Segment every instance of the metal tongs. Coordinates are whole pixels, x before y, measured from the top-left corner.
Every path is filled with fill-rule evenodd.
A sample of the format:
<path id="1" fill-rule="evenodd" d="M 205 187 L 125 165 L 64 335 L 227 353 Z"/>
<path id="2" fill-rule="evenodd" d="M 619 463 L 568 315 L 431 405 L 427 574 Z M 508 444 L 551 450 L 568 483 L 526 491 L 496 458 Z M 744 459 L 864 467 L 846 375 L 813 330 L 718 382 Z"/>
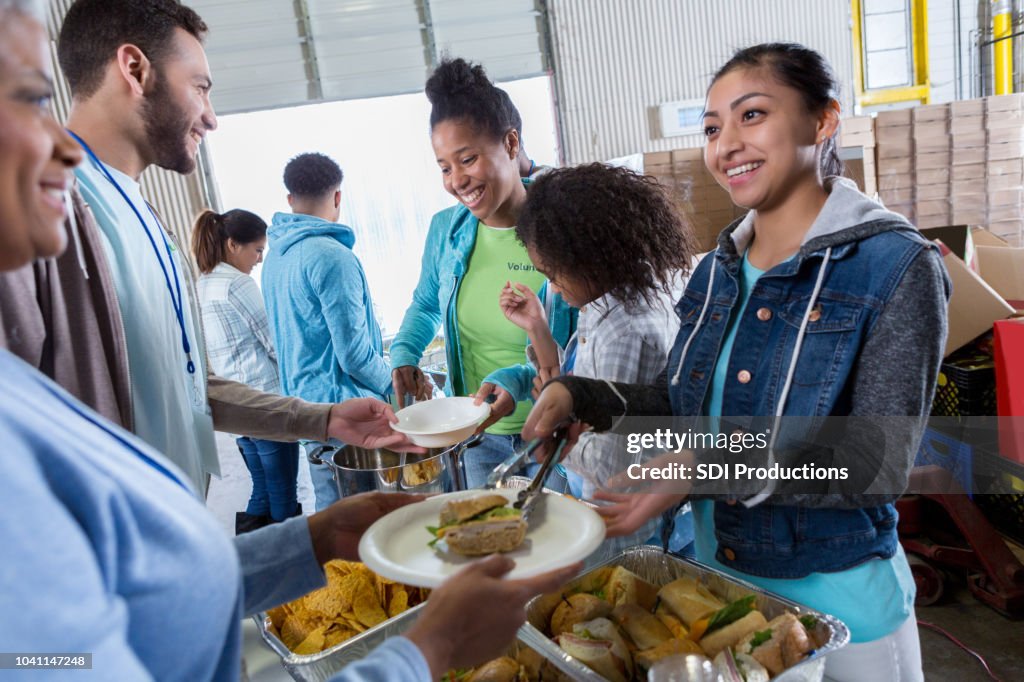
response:
<path id="1" fill-rule="evenodd" d="M 553 443 L 554 447 L 551 453 L 543 462 L 529 485 L 518 493 L 517 500 L 512 504 L 513 508 L 521 510 L 523 520 L 527 521 L 537 502 L 551 472 L 560 459 L 568 436 L 568 431 L 571 421 L 564 421 L 556 426 L 551 436 L 537 438 L 511 456 L 494 469 L 488 477 L 485 488 L 501 487 L 508 472 L 529 462 L 534 452 L 545 443 Z"/>

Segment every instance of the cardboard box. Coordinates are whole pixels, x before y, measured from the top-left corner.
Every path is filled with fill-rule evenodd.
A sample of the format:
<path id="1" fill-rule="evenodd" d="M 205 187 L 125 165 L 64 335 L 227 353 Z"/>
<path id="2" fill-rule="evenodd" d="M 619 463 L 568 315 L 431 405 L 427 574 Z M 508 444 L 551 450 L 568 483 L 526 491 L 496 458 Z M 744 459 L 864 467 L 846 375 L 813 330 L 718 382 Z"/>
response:
<path id="1" fill-rule="evenodd" d="M 918 172 L 922 170 L 945 169 L 951 165 L 951 152 L 948 148 L 943 151 L 938 151 L 926 150 L 925 153 L 916 153 L 914 159 L 915 165 Z"/>
<path id="2" fill-rule="evenodd" d="M 887 209 L 893 212 L 904 216 L 910 223 L 915 223 L 914 203 L 912 202 L 895 203 L 885 202 L 883 198 L 882 203 Z"/>
<path id="3" fill-rule="evenodd" d="M 948 313 L 949 331 L 944 355 L 946 356 L 991 329 L 994 322 L 1011 316 L 1015 311 L 983 278 L 970 269 L 964 261 L 939 242 L 943 252 L 943 259 L 952 282 L 952 294 L 949 302 Z"/>
<path id="4" fill-rule="evenodd" d="M 986 181 L 984 177 L 962 180 L 955 180 L 951 183 L 949 191 L 951 198 L 961 195 L 972 194 L 984 194 L 987 188 Z"/>
<path id="5" fill-rule="evenodd" d="M 671 152 L 648 152 L 643 155 L 645 171 L 649 166 L 656 165 L 671 165 Z"/>
<path id="6" fill-rule="evenodd" d="M 941 214 L 921 216 L 917 216 L 916 226 L 921 230 L 943 226 L 949 224 L 951 214 L 947 212 Z"/>
<path id="7" fill-rule="evenodd" d="M 916 197 L 917 201 L 942 199 L 948 202 L 952 191 L 947 183 L 939 184 L 918 185 L 916 188 Z M 980 180 L 981 191 L 984 191 L 984 180 Z"/>
<path id="8" fill-rule="evenodd" d="M 951 195 L 951 202 L 954 209 L 958 209 L 966 211 L 984 211 L 987 207 L 987 194 L 983 192 L 979 193 L 956 193 Z M 967 222 L 976 222 L 974 221 L 964 221 Z"/>
<path id="9" fill-rule="evenodd" d="M 960 132 L 954 130 L 951 134 L 951 145 L 954 150 L 961 148 L 984 148 L 988 143 L 988 135 L 984 129 L 975 130 L 973 129 Z"/>
<path id="10" fill-rule="evenodd" d="M 1024 199 L 1024 189 L 1019 187 L 999 190 L 989 190 L 988 195 L 988 205 L 991 207 L 1008 206 L 1016 206 L 1020 207 Z"/>
<path id="11" fill-rule="evenodd" d="M 901 189 L 909 189 L 915 186 L 913 173 L 893 173 L 887 174 L 877 173 L 877 192 Z"/>
<path id="12" fill-rule="evenodd" d="M 951 170 L 951 177 L 954 182 L 959 181 L 970 180 L 985 177 L 986 171 L 986 164 L 978 164 L 953 166 Z"/>
<path id="13" fill-rule="evenodd" d="M 944 121 L 949 118 L 950 112 L 949 104 L 943 103 L 941 104 L 934 104 L 916 107 L 912 109 L 912 117 L 915 124 L 919 122 L 934 121 Z"/>
<path id="14" fill-rule="evenodd" d="M 876 154 L 878 159 L 905 158 L 913 157 L 914 145 L 912 137 L 898 142 L 892 141 L 884 143 L 880 141 L 877 143 Z"/>
<path id="15" fill-rule="evenodd" d="M 922 200 L 919 196 L 915 202 L 915 213 L 920 221 L 921 217 L 930 216 L 944 216 L 947 221 L 950 213 L 950 204 L 947 198 L 938 199 Z"/>
<path id="16" fill-rule="evenodd" d="M 932 134 L 922 137 L 915 137 L 915 154 L 919 155 L 939 152 L 949 152 L 951 148 L 951 138 L 947 132 Z"/>
<path id="17" fill-rule="evenodd" d="M 885 126 L 879 125 L 874 134 L 877 146 L 882 146 L 888 144 L 898 144 L 913 138 L 913 127 L 909 125 L 895 125 Z"/>
<path id="18" fill-rule="evenodd" d="M 1007 221 L 990 221 L 987 226 L 992 233 L 1013 246 L 1024 246 L 1024 220 L 1018 219 Z"/>
<path id="19" fill-rule="evenodd" d="M 1024 170 L 1024 162 L 1019 158 L 1015 159 L 995 160 L 988 162 L 986 170 L 989 176 L 1012 174 L 1020 176 Z"/>
<path id="20" fill-rule="evenodd" d="M 976 250 L 979 273 L 983 279 L 1019 313 L 1024 313 L 1024 248 L 1015 248 L 1004 242 L 1002 245 L 978 245 Z"/>
<path id="21" fill-rule="evenodd" d="M 884 190 L 880 190 L 879 195 L 882 200 L 887 206 L 891 204 L 906 204 L 915 202 L 915 195 L 914 188 Z"/>
<path id="22" fill-rule="evenodd" d="M 983 209 L 970 209 L 958 208 L 954 206 L 951 213 L 951 222 L 959 224 L 963 223 L 968 224 L 984 224 L 987 220 L 987 212 Z"/>
<path id="23" fill-rule="evenodd" d="M 875 125 L 875 121 L 873 117 L 869 116 L 855 116 L 841 119 L 840 128 L 843 133 L 874 133 Z"/>
<path id="24" fill-rule="evenodd" d="M 950 132 L 950 124 L 948 118 L 944 118 L 937 120 L 916 120 L 912 128 L 915 139 L 919 141 L 923 139 L 948 136 Z"/>
<path id="25" fill-rule="evenodd" d="M 1024 141 L 1019 140 L 1015 142 L 996 144 L 989 144 L 988 147 L 987 157 L 989 161 L 1012 160 L 1020 160 L 1024 152 Z"/>
<path id="26" fill-rule="evenodd" d="M 871 133 L 851 133 L 843 131 L 839 136 L 839 146 L 844 147 L 852 147 L 868 149 L 873 149 L 876 145 L 875 136 Z"/>
<path id="27" fill-rule="evenodd" d="M 915 171 L 912 158 L 908 156 L 907 157 L 889 158 L 876 157 L 876 164 L 879 174 L 888 174 L 892 173 L 911 174 Z"/>
<path id="28" fill-rule="evenodd" d="M 988 212 L 987 221 L 995 222 L 999 222 L 1017 219 L 1021 217 L 1021 209 L 1020 205 L 1011 205 L 1007 206 L 988 206 Z"/>
<path id="29" fill-rule="evenodd" d="M 989 130 L 994 130 L 1019 127 L 1024 125 L 1024 111 L 1020 110 L 1014 110 L 1010 111 L 1003 111 L 996 113 L 991 113 L 986 116 L 986 128 Z"/>
<path id="30" fill-rule="evenodd" d="M 986 185 L 989 191 L 996 191 L 1021 187 L 1024 182 L 1024 175 L 1020 174 L 1009 174 L 1005 175 L 989 175 L 986 179 Z"/>
<path id="31" fill-rule="evenodd" d="M 936 169 L 931 169 L 919 170 L 916 174 L 916 181 L 919 186 L 923 185 L 948 184 L 952 177 L 949 167 L 943 167 Z"/>
<path id="32" fill-rule="evenodd" d="M 1017 94 L 984 97 L 986 111 L 1011 111 L 1024 109 L 1024 94 Z"/>
<path id="33" fill-rule="evenodd" d="M 1024 138 L 1024 126 L 1019 127 L 1014 127 L 988 130 L 986 134 L 988 144 L 1020 143 Z"/>
<path id="34" fill-rule="evenodd" d="M 882 111 L 877 114 L 876 125 L 876 131 L 883 126 L 909 126 L 912 121 L 911 109 L 905 108 L 901 109 L 897 109 Z"/>
<path id="35" fill-rule="evenodd" d="M 983 99 L 967 100 L 955 101 L 950 103 L 950 113 L 953 120 L 960 118 L 971 117 L 979 117 L 983 115 L 985 110 Z"/>
<path id="36" fill-rule="evenodd" d="M 982 147 L 961 148 L 954 148 L 952 152 L 951 165 L 965 165 L 984 164 L 987 159 L 986 148 Z"/>

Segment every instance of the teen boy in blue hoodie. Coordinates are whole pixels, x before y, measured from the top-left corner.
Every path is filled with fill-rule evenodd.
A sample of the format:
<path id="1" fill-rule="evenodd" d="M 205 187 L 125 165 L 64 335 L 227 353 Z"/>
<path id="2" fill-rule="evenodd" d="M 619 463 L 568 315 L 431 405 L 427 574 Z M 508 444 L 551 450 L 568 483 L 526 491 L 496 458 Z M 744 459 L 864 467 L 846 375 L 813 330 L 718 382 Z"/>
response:
<path id="1" fill-rule="evenodd" d="M 351 228 L 337 222 L 340 214 L 342 171 L 332 159 L 320 153 L 306 153 L 293 158 L 284 169 L 284 182 L 289 193 L 287 199 L 293 213 L 275 213 L 268 233 L 269 251 L 262 270 L 263 293 L 278 356 L 284 394 L 316 402 L 336 402 L 357 397 L 385 398 L 391 391 L 391 372 L 383 357 L 383 343 L 363 267 L 352 250 L 356 236 Z M 339 498 L 328 466 L 309 463 L 318 511 Z M 323 443 L 309 442 L 304 445 L 309 452 Z"/>

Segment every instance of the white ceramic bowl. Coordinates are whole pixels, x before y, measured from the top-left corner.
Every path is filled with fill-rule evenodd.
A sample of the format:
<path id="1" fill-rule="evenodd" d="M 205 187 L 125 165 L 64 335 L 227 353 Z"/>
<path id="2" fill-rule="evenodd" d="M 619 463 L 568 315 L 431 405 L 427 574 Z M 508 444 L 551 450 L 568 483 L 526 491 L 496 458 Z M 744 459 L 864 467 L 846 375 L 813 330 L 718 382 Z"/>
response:
<path id="1" fill-rule="evenodd" d="M 490 413 L 490 407 L 485 403 L 475 406 L 473 397 L 446 397 L 417 403 L 396 412 L 400 423 L 393 425 L 394 430 L 406 434 L 414 444 L 425 447 L 434 448 L 449 447 L 469 438 Z"/>

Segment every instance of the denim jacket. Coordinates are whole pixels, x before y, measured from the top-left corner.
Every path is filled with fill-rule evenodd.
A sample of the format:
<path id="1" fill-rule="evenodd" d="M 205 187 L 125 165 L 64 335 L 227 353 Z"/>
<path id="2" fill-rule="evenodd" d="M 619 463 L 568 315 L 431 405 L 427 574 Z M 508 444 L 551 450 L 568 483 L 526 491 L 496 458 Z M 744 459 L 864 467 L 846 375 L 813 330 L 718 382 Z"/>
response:
<path id="1" fill-rule="evenodd" d="M 464 379 L 456 305 L 462 280 L 467 270 L 475 244 L 478 220 L 465 206 L 460 204 L 438 212 L 432 219 L 423 253 L 420 278 L 413 295 L 413 301 L 403 319 L 400 329 L 391 346 L 390 353 L 393 368 L 418 364 L 424 351 L 443 323 L 448 374 L 445 390 L 447 395 L 465 395 L 467 391 Z M 539 294 L 548 314 L 549 327 L 556 342 L 564 347 L 575 328 L 578 312 L 567 304 L 560 295 L 548 292 L 546 284 Z M 524 364 L 496 370 L 483 379 L 504 389 L 517 401 L 529 398 L 535 371 L 526 361 L 524 352 Z M 480 300 L 479 305 L 499 305 L 496 296 L 492 301 Z"/>
<path id="2" fill-rule="evenodd" d="M 829 199 L 796 256 L 772 268 L 758 279 L 738 326 L 728 369 L 721 415 L 806 416 L 927 415 L 946 336 L 945 304 L 950 286 L 936 248 L 900 216 L 886 211 L 843 181 L 836 181 Z M 814 572 L 841 571 L 874 557 L 891 558 L 897 549 L 896 513 L 891 496 L 771 496 L 769 491 L 734 504 L 716 500 L 714 514 L 719 561 L 744 573 L 773 578 L 799 578 Z M 669 394 L 673 415 L 700 415 L 737 295 L 741 258 L 753 236 L 753 213 L 720 234 L 717 251 L 699 264 L 676 308 L 682 324 L 668 362 Z M 908 474 L 924 427 L 924 418 L 896 443 L 904 459 L 892 465 L 903 475 Z M 872 446 L 870 442 L 857 443 L 855 434 L 842 444 L 849 462 Z"/>

